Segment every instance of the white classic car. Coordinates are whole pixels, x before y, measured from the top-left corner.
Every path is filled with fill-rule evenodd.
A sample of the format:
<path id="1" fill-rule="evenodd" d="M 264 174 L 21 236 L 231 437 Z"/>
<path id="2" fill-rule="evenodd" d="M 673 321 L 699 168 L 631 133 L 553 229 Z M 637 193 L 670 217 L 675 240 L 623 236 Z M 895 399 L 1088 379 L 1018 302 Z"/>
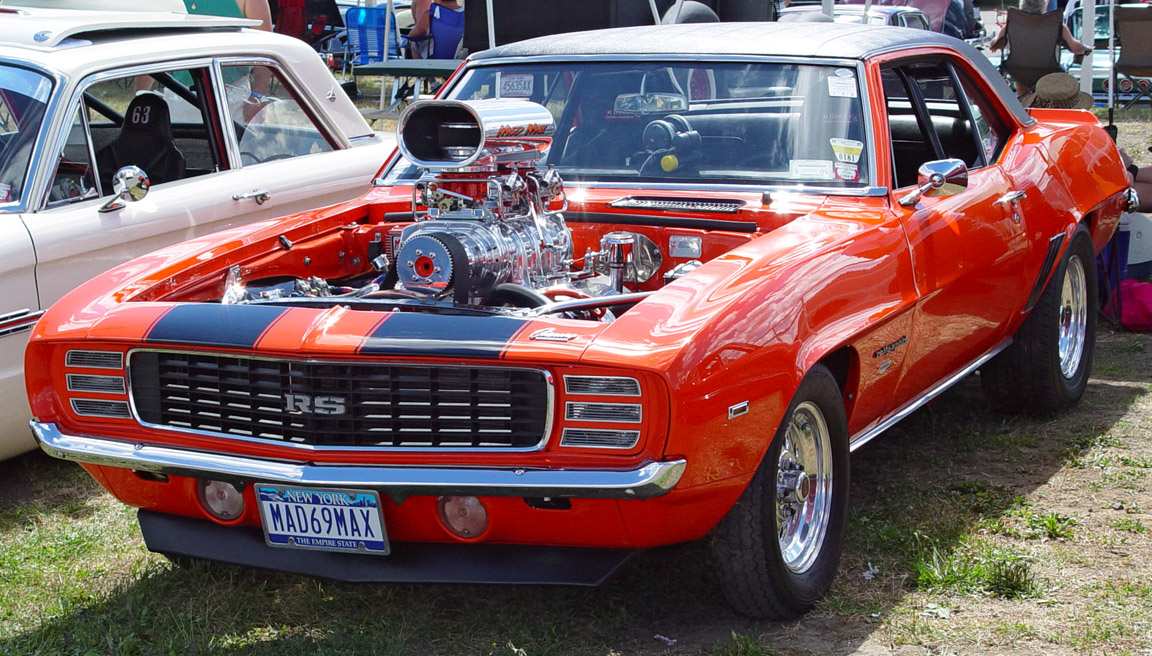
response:
<path id="1" fill-rule="evenodd" d="M 0 276 L 6 291 L 0 303 L 0 403 L 0 460 L 34 448 L 23 383 L 23 356 L 28 332 L 43 311 L 63 294 L 102 271 L 157 248 L 229 227 L 332 204 L 364 193 L 395 142 L 373 132 L 312 49 L 298 40 L 249 28 L 255 21 L 188 14 L 179 0 L 151 1 L 147 11 L 118 10 L 119 0 L 81 3 L 102 10 L 58 9 L 68 2 L 0 2 L 0 214 Z"/>

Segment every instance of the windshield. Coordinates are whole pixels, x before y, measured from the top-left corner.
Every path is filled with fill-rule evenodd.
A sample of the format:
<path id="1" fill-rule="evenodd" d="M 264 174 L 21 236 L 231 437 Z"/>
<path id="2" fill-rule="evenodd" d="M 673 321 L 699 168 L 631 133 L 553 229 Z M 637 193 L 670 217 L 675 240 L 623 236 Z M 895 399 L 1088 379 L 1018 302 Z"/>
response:
<path id="1" fill-rule="evenodd" d="M 556 166 L 566 182 L 593 181 L 659 182 L 703 184 L 801 184 L 823 187 L 863 188 L 870 180 L 862 107 L 855 69 L 837 66 L 782 63 L 702 62 L 663 63 L 635 62 L 575 62 L 479 67 L 469 70 L 447 96 L 454 99 L 521 98 L 545 105 L 555 118 L 556 132 L 546 163 Z M 401 159 L 384 181 L 416 178 L 415 168 Z"/>
<path id="2" fill-rule="evenodd" d="M 20 201 L 27 177 L 30 158 L 38 137 L 52 88 L 52 81 L 41 73 L 6 65 L 0 65 L 0 204 Z"/>

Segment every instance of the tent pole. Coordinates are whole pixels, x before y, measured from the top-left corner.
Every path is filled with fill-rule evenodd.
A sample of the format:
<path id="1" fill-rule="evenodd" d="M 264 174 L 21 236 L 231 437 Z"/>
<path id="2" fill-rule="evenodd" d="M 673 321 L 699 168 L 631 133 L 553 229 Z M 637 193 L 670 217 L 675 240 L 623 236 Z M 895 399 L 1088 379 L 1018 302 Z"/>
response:
<path id="1" fill-rule="evenodd" d="M 1109 3 L 1109 73 L 1108 96 L 1108 116 L 1109 126 L 1113 126 L 1114 114 L 1116 78 L 1116 73 L 1114 67 L 1116 57 L 1115 54 L 1115 32 L 1114 13 L 1115 3 Z"/>
<path id="2" fill-rule="evenodd" d="M 1081 42 L 1087 40 L 1094 49 L 1095 33 L 1096 0 L 1083 0 L 1082 7 L 1082 25 L 1080 38 Z M 1082 57 L 1080 72 L 1080 91 L 1092 94 L 1092 89 L 1094 77 L 1094 53 L 1088 53 Z M 1084 39 L 1087 34 L 1088 39 Z"/>
<path id="3" fill-rule="evenodd" d="M 494 15 L 493 0 L 486 0 L 487 25 L 488 33 L 488 42 L 489 48 L 495 48 L 496 44 L 494 22 Z"/>

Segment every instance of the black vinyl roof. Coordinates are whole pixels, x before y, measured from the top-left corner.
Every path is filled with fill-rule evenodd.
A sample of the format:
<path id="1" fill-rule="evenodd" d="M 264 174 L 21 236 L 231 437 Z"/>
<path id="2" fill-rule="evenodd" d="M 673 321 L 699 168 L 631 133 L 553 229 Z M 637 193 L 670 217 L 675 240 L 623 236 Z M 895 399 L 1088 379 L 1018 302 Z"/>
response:
<path id="1" fill-rule="evenodd" d="M 902 30 L 884 26 L 829 23 L 771 23 L 723 22 L 630 27 L 550 35 L 509 44 L 474 54 L 473 59 L 510 56 L 595 54 L 672 54 L 810 56 L 849 59 L 862 59 L 873 53 L 894 48 L 909 48 L 923 46 L 954 46 L 960 42 L 937 33 L 923 30 Z"/>
<path id="2" fill-rule="evenodd" d="M 970 61 L 982 73 L 1010 111 L 1024 124 L 1033 121 L 987 58 L 973 47 L 960 40 L 930 31 L 886 26 L 832 23 L 721 22 L 628 27 L 548 35 L 501 46 L 472 54 L 469 59 L 480 64 L 498 58 L 513 57 L 598 55 L 602 56 L 663 55 L 811 57 L 858 60 L 883 52 L 924 47 L 941 47 L 953 50 Z"/>

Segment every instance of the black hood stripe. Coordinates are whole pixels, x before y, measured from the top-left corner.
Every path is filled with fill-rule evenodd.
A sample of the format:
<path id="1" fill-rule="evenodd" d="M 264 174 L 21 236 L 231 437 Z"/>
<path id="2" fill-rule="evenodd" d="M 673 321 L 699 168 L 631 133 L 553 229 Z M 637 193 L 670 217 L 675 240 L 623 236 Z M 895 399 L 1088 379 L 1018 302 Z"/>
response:
<path id="1" fill-rule="evenodd" d="M 372 331 L 359 350 L 360 354 L 382 355 L 478 358 L 495 359 L 500 357 L 507 346 L 530 321 L 511 317 L 487 317 L 439 315 L 412 313 L 392 313 Z"/>
<path id="2" fill-rule="evenodd" d="M 145 337 L 145 341 L 151 343 L 202 345 L 241 348 L 253 348 L 264 333 L 283 315 L 287 312 L 289 308 L 246 305 L 227 305 L 195 303 L 177 305 L 159 319 L 151 328 Z"/>

